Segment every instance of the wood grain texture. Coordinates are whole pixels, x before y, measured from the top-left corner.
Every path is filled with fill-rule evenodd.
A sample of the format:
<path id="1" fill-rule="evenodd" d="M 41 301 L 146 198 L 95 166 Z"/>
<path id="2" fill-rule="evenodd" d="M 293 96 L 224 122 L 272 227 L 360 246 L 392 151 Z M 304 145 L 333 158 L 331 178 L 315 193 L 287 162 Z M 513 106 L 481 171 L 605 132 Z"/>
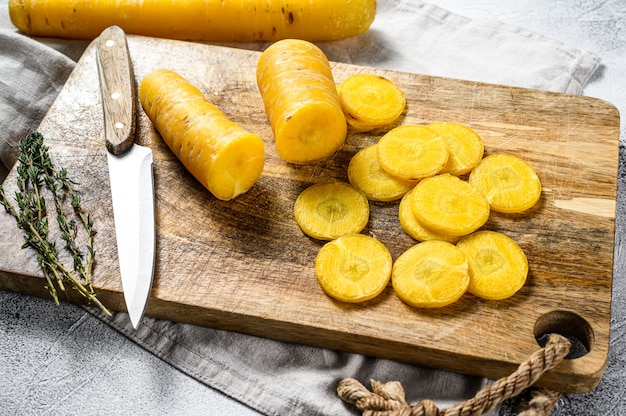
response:
<path id="1" fill-rule="evenodd" d="M 342 304 L 325 296 L 314 275 L 314 258 L 323 243 L 304 236 L 293 219 L 292 206 L 299 192 L 314 182 L 331 179 L 347 180 L 348 159 L 359 149 L 378 140 L 384 130 L 349 135 L 346 144 L 329 160 L 310 166 L 289 165 L 278 158 L 273 147 L 271 131 L 255 81 L 255 66 L 260 53 L 198 44 L 129 36 L 128 42 L 137 81 L 155 68 L 170 68 L 184 76 L 236 122 L 265 139 L 267 160 L 264 173 L 252 190 L 230 202 L 215 199 L 181 166 L 141 111 L 138 116 L 137 143 L 154 149 L 157 242 L 154 284 L 146 312 L 149 316 L 247 333 L 292 342 L 361 353 L 492 378 L 508 375 L 538 347 L 534 332 L 555 331 L 583 339 L 591 349 L 584 357 L 566 360 L 540 380 L 539 384 L 559 391 L 586 392 L 599 383 L 608 355 L 617 179 L 619 116 L 614 106 L 597 99 L 332 63 L 337 82 L 357 72 L 376 73 L 398 82 L 407 96 L 407 108 L 400 124 L 423 124 L 436 121 L 456 121 L 474 128 L 484 139 L 486 154 L 507 152 L 524 158 L 535 167 L 544 187 L 540 203 L 524 216 L 493 213 L 485 228 L 502 231 L 517 241 L 528 256 L 530 268 L 528 283 L 516 296 L 504 301 L 484 301 L 468 294 L 451 306 L 436 310 L 419 310 L 403 305 L 389 286 L 379 297 L 359 305 Z M 56 163 L 78 178 L 85 208 L 95 217 L 97 261 L 93 282 L 102 301 L 113 310 L 125 310 L 117 260 L 94 46 L 89 47 L 40 127 Z M 20 249 L 22 238 L 11 217 L 0 214 L 0 289 L 47 296 L 33 253 Z M 399 226 L 397 203 L 371 203 L 371 219 L 364 233 L 375 236 L 388 247 L 394 259 L 415 243 Z M 15 179 L 15 169 L 4 183 L 10 195 Z"/>
<path id="2" fill-rule="evenodd" d="M 113 154 L 118 155 L 124 153 L 130 149 L 135 138 L 136 116 L 136 106 L 137 108 L 135 81 L 125 35 L 121 28 L 112 25 L 101 33 L 96 42 L 96 58 L 103 105 L 103 113 L 106 142 L 107 149 Z"/>

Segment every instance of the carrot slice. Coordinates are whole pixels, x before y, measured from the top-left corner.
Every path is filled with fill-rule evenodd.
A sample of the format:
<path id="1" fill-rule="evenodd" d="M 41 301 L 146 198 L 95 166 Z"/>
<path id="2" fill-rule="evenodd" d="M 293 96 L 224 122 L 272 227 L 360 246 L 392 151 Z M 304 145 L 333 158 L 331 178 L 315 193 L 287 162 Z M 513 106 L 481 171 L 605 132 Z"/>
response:
<path id="1" fill-rule="evenodd" d="M 416 185 L 412 196 L 413 212 L 417 219 L 425 226 L 438 233 L 454 236 L 463 236 L 475 231 L 487 222 L 490 211 L 488 200 L 467 182 L 455 176 L 446 173 L 425 179 Z"/>
<path id="2" fill-rule="evenodd" d="M 294 213 L 296 221 L 304 233 L 313 238 L 324 240 L 332 240 L 347 234 L 358 233 L 364 229 L 369 219 L 369 203 L 365 195 L 346 182 L 325 182 L 312 185 L 299 194 L 294 205 Z"/>
<path id="3" fill-rule="evenodd" d="M 362 234 L 350 234 L 341 237 L 324 245 L 319 252 L 316 258 L 316 275 L 323 290 L 330 296 L 341 301 L 355 303 L 372 299 L 381 293 L 387 285 L 390 279 L 392 267 L 392 257 L 386 247 L 376 239 Z"/>
<path id="4" fill-rule="evenodd" d="M 424 126 L 411 125 L 397 127 L 386 133 L 377 143 L 378 159 L 381 167 L 390 175 L 409 180 L 415 180 L 435 175 L 444 167 L 448 159 L 448 153 L 443 140 L 435 131 Z"/>
<path id="5" fill-rule="evenodd" d="M 468 291 L 478 297 L 491 300 L 501 300 L 511 297 L 522 288 L 526 281 L 528 272 L 528 263 L 527 258 L 522 250 L 516 242 L 502 233 L 487 230 L 474 233 L 463 238 L 457 243 L 457 247 L 467 255 L 470 274 L 470 280 Z"/>
<path id="6" fill-rule="evenodd" d="M 542 186 L 538 176 L 532 166 L 520 158 L 507 154 L 497 154 L 485 157 L 473 170 L 469 178 L 469 183 L 477 189 L 486 197 L 494 211 L 506 213 L 518 213 L 528 210 L 536 204 L 541 195 Z"/>
<path id="7" fill-rule="evenodd" d="M 392 285 L 395 292 L 402 301 L 414 307 L 427 308 L 443 307 L 457 301 L 466 291 L 470 281 L 467 257 L 461 250 L 451 243 L 437 240 L 432 240 L 420 243 L 410 248 L 398 257 L 392 269 Z"/>
<path id="8" fill-rule="evenodd" d="M 309 42 L 296 39 L 286 39 L 274 43 L 262 53 L 258 61 L 256 74 L 257 82 L 274 135 L 277 153 L 285 161 L 298 164 L 307 164 L 325 159 L 339 149 L 346 139 L 347 125 L 336 90 L 334 80 L 328 59 L 318 47 Z"/>
<path id="9" fill-rule="evenodd" d="M 450 122 L 438 122 L 427 125 L 434 130 L 443 138 L 449 153 L 449 157 L 447 163 L 439 173 L 448 173 L 459 176 L 470 172 L 482 159 L 484 152 L 484 146 L 481 137 L 473 130 L 468 127 L 458 123 Z"/>
<path id="10" fill-rule="evenodd" d="M 380 166 L 378 161 L 376 145 L 370 145 L 357 152 L 351 159 L 347 171 L 349 182 L 356 188 L 363 192 L 369 200 L 378 201 L 393 201 L 399 199 L 411 189 L 414 187 L 417 181 L 399 179 L 386 173 Z"/>
<path id="11" fill-rule="evenodd" d="M 392 123 L 403 113 L 406 103 L 404 93 L 394 82 L 382 76 L 371 74 L 356 74 L 347 78 L 341 85 L 339 93 L 340 102 L 349 126 L 358 131 L 370 131 Z"/>
<path id="12" fill-rule="evenodd" d="M 412 204 L 412 198 L 413 188 L 403 196 L 399 205 L 399 221 L 404 231 L 414 239 L 419 241 L 440 240 L 455 243 L 462 237 L 459 236 L 450 236 L 433 231 L 423 226 L 414 214 Z"/>

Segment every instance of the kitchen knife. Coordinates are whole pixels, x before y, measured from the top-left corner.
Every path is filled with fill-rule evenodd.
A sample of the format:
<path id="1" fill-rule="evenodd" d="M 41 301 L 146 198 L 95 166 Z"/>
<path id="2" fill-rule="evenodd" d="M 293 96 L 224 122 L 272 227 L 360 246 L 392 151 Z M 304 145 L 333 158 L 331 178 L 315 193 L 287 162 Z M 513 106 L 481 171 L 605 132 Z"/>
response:
<path id="1" fill-rule="evenodd" d="M 154 201 L 152 167 L 153 162 L 151 149 L 134 143 L 135 135 L 135 89 L 134 76 L 125 34 L 123 30 L 115 25 L 103 30 L 96 42 L 97 47 L 96 54 L 103 108 L 106 146 L 120 271 L 125 301 L 132 325 L 136 329 L 143 315 L 150 293 L 153 276 L 155 243 Z"/>

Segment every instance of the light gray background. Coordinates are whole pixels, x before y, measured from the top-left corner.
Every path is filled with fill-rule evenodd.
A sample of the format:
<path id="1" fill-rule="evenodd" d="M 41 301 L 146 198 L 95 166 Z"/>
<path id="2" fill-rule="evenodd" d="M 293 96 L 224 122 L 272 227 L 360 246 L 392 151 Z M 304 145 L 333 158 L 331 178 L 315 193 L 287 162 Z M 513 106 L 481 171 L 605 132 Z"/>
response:
<path id="1" fill-rule="evenodd" d="M 69 414 L 234 415 L 251 416 L 260 414 L 175 369 L 78 307 L 71 305 L 62 305 L 62 315 L 49 301 L 16 294 L 5 294 L 0 305 L 0 338 L 4 347 L 0 352 L 0 414 Z M 439 0 L 432 3 L 456 13 L 478 20 L 498 20 L 534 31 L 578 48 L 591 50 L 602 58 L 602 66 L 584 90 L 584 95 L 605 99 L 618 107 L 623 115 L 626 111 L 626 2 L 616 0 L 600 2 L 591 0 L 566 1 L 522 0 L 504 2 L 499 0 Z M 620 380 L 625 369 L 626 341 L 622 337 L 624 331 L 616 331 L 612 337 L 608 371 L 597 389 L 585 395 L 568 396 L 560 404 L 554 415 L 626 415 L 626 388 Z M 622 248 L 624 233 L 624 184 L 626 172 L 622 162 L 620 166 L 620 192 L 618 203 L 614 289 L 613 328 L 621 328 L 626 314 L 624 298 L 624 256 Z M 0 3 L 0 27 L 10 27 L 4 0 Z M 91 363 L 77 370 L 81 362 Z M 622 124 L 621 139 L 625 138 Z"/>

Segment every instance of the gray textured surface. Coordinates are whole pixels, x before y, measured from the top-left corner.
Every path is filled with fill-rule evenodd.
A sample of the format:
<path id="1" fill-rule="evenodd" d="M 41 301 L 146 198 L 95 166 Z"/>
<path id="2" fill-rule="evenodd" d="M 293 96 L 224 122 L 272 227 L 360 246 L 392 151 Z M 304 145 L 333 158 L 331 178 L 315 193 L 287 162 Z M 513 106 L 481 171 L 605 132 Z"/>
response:
<path id="1" fill-rule="evenodd" d="M 4 347 L 0 352 L 0 414 L 102 414 L 259 415 L 254 411 L 186 375 L 137 345 L 81 308 L 62 304 L 62 314 L 50 301 L 0 292 L 0 342 Z M 585 89 L 583 94 L 604 99 L 616 105 L 623 115 L 626 109 L 626 3 L 617 0 L 600 2 L 590 0 L 548 2 L 537 0 L 502 2 L 498 0 L 476 0 L 469 2 L 458 0 L 440 0 L 433 3 L 470 18 L 485 20 L 495 19 L 541 33 L 575 47 L 587 49 L 601 56 L 603 65 Z M 626 389 L 621 381 L 625 368 L 626 343 L 623 326 L 626 305 L 622 294 L 626 291 L 622 277 L 626 266 L 622 245 L 624 234 L 624 192 L 619 193 L 618 204 L 614 289 L 613 333 L 608 368 L 604 378 L 596 390 L 584 395 L 570 395 L 561 400 L 552 415 L 626 415 Z M 6 17 L 6 0 L 0 0 L 0 27 L 10 24 Z M 626 178 L 626 168 L 620 163 L 620 192 Z M 620 137 L 625 138 L 623 125 Z M 502 414 L 509 412 L 506 406 Z"/>
<path id="2" fill-rule="evenodd" d="M 0 334 L 2 345 L 12 347 L 1 351 L 0 415 L 60 415 L 73 414 L 98 415 L 156 415 L 186 415 L 203 414 L 226 415 L 259 415 L 238 402 L 230 399 L 177 370 L 137 345 L 79 307 L 63 304 L 61 313 L 50 301 L 17 294 L 3 294 L 0 306 Z"/>

